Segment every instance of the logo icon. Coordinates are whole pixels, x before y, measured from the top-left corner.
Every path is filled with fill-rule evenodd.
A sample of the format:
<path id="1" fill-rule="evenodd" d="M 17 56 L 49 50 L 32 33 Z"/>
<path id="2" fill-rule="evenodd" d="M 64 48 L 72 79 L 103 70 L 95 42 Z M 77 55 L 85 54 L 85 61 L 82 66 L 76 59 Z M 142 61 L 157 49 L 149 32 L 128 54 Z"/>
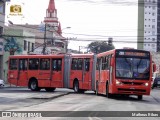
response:
<path id="1" fill-rule="evenodd" d="M 20 17 L 24 18 L 24 5 L 26 4 L 22 3 L 15 3 L 7 2 L 6 7 L 7 9 L 8 7 L 8 10 L 7 15 L 8 13 L 7 18 L 14 17 Z"/>
<path id="2" fill-rule="evenodd" d="M 20 5 L 11 5 L 10 8 L 10 13 L 21 13 L 22 11 L 22 9 Z"/>
<path id="3" fill-rule="evenodd" d="M 2 112 L 2 117 L 11 117 L 11 112 Z"/>

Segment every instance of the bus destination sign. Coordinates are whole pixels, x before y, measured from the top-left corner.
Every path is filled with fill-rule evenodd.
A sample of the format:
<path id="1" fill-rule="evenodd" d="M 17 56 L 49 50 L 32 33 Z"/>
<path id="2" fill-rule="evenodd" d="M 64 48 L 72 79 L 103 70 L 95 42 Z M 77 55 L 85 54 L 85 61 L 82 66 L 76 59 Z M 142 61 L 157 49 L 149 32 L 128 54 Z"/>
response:
<path id="1" fill-rule="evenodd" d="M 136 52 L 124 51 L 120 51 L 119 50 L 118 55 L 123 56 L 138 56 L 145 57 L 149 56 L 149 54 L 144 52 Z"/>

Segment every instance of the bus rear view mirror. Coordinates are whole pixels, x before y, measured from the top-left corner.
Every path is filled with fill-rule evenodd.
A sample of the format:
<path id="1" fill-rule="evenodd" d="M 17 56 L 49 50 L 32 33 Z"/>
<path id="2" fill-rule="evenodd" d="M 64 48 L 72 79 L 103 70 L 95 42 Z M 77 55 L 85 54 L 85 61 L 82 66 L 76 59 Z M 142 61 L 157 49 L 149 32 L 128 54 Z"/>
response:
<path id="1" fill-rule="evenodd" d="M 112 57 L 111 59 L 111 66 L 115 65 L 114 64 L 114 61 Z"/>
<path id="2" fill-rule="evenodd" d="M 156 72 L 156 64 L 154 62 L 153 67 L 153 72 Z"/>

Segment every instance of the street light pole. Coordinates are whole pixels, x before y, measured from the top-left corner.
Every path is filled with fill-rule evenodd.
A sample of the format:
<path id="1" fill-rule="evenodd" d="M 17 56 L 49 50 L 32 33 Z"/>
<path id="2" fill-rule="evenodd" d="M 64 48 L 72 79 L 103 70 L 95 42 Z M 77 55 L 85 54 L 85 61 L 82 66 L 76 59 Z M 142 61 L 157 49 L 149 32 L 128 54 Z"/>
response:
<path id="1" fill-rule="evenodd" d="M 45 54 L 46 48 L 46 24 L 45 22 L 45 26 L 44 35 L 44 44 L 42 53 Z"/>

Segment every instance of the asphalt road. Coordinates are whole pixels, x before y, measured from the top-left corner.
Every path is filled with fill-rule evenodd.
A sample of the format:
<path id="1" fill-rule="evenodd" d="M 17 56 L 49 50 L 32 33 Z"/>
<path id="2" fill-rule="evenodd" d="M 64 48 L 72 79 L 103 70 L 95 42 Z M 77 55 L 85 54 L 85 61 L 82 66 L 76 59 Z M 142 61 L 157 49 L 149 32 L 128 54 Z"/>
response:
<path id="1" fill-rule="evenodd" d="M 112 98 L 108 99 L 103 95 L 96 96 L 94 92 L 90 91 L 86 92 L 83 94 L 77 94 L 72 91 L 74 90 L 64 89 L 58 89 L 57 88 L 55 92 L 44 92 L 46 91 L 35 92 L 31 91 L 26 88 L 4 88 L 0 89 L 0 111 L 54 111 L 68 111 L 66 112 L 57 112 L 59 113 L 53 112 L 49 113 L 51 112 L 42 113 L 48 116 L 53 116 L 53 118 L 52 117 L 48 118 L 43 118 L 43 120 L 45 119 L 63 119 L 67 120 L 82 119 L 91 120 L 116 119 L 129 120 L 127 119 L 141 120 L 145 119 L 146 120 L 159 120 L 160 115 L 159 113 L 159 117 L 126 117 L 106 117 L 98 116 L 98 117 L 94 114 L 100 114 L 96 112 L 99 111 L 160 111 L 160 88 L 153 89 L 150 96 L 145 96 L 144 95 L 143 100 L 138 100 L 136 96 L 124 97 L 120 96 L 116 96 Z M 89 111 L 89 116 L 85 117 L 79 117 L 82 115 L 77 115 L 77 117 L 71 117 L 76 111 L 81 111 L 84 116 L 83 112 L 85 111 Z M 63 114 L 68 117 L 58 117 L 58 114 Z M 24 118 L 27 119 L 35 119 L 39 120 L 39 118 Z M 90 111 L 96 111 L 95 113 L 93 112 L 93 113 Z M 125 114 L 131 114 L 126 112 Z M 10 118 L 4 118 L 8 120 Z M 20 119 L 19 117 L 15 119 Z M 82 113 L 77 113 L 80 114 Z"/>

